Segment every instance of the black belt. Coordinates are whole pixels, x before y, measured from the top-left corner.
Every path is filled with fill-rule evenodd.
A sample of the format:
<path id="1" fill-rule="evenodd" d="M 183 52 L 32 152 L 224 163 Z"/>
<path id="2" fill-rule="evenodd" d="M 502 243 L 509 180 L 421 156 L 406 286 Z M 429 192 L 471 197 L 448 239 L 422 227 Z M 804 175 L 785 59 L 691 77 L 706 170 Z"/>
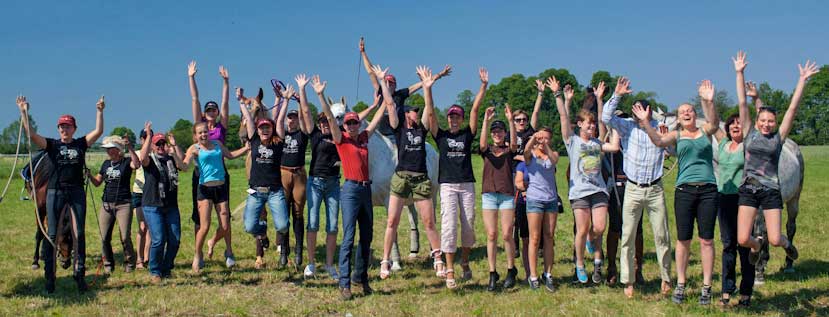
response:
<path id="1" fill-rule="evenodd" d="M 661 183 L 661 177 L 660 177 L 649 183 L 638 183 L 630 179 L 626 180 L 629 182 L 639 187 L 645 188 L 650 187 L 659 183 L 660 181 Z"/>
<path id="2" fill-rule="evenodd" d="M 372 181 L 358 181 L 354 180 L 346 179 L 346 182 L 350 182 L 360 186 L 367 187 L 371 185 L 372 183 Z"/>

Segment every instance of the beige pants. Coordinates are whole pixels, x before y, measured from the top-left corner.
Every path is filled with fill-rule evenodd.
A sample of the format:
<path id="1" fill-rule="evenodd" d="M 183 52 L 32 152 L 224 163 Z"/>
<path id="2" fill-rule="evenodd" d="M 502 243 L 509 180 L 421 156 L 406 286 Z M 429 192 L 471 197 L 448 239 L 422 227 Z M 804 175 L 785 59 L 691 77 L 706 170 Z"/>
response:
<path id="1" fill-rule="evenodd" d="M 643 211 L 647 210 L 653 232 L 657 258 L 660 266 L 660 274 L 662 281 L 670 283 L 671 258 L 670 254 L 671 248 L 671 241 L 668 223 L 668 217 L 663 187 L 661 182 L 652 186 L 643 188 L 628 182 L 625 189 L 625 196 L 622 213 L 621 263 L 621 275 L 620 282 L 624 284 L 631 283 L 634 275 L 634 261 L 635 239 L 637 232 L 637 225 L 643 215 Z"/>
<path id="2" fill-rule="evenodd" d="M 441 221 L 441 251 L 448 253 L 455 253 L 457 249 L 457 225 L 460 219 L 461 229 L 461 247 L 471 248 L 475 242 L 474 226 L 475 214 L 475 190 L 474 183 L 470 182 L 468 183 L 440 183 Z"/>
<path id="3" fill-rule="evenodd" d="M 114 257 L 111 243 L 112 239 L 114 226 L 117 221 L 120 233 L 120 240 L 123 248 L 124 260 L 125 264 L 131 266 L 135 264 L 135 252 L 131 238 L 130 230 L 132 218 L 131 206 L 130 202 L 117 204 L 104 202 L 98 216 L 99 229 L 102 236 L 102 251 L 104 259 L 104 266 L 114 266 Z"/>

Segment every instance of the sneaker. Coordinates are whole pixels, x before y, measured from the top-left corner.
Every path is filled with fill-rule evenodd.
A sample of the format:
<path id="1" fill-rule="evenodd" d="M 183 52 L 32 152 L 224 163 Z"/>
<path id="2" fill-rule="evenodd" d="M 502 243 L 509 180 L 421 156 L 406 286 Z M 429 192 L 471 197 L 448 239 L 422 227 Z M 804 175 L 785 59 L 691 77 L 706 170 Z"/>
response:
<path id="1" fill-rule="evenodd" d="M 104 265 L 104 273 L 107 274 L 111 274 L 114 268 L 113 266 L 109 265 Z"/>
<path id="2" fill-rule="evenodd" d="M 314 278 L 316 270 L 315 269 L 315 264 L 307 264 L 302 275 L 306 278 Z"/>
<path id="3" fill-rule="evenodd" d="M 678 283 L 675 289 L 674 290 L 672 297 L 672 301 L 677 304 L 682 304 L 685 300 L 685 284 Z"/>
<path id="4" fill-rule="evenodd" d="M 755 274 L 755 278 L 754 285 L 758 286 L 764 284 L 764 271 L 761 269 L 756 269 Z"/>
<path id="5" fill-rule="evenodd" d="M 577 265 L 576 270 L 576 272 L 577 278 L 580 283 L 584 284 L 588 282 L 588 278 L 585 270 L 584 267 L 578 267 Z"/>
<path id="6" fill-rule="evenodd" d="M 788 247 L 784 249 L 786 253 L 787 259 L 789 259 L 793 261 L 798 259 L 799 254 L 797 248 L 790 242 Z"/>
<path id="7" fill-rule="evenodd" d="M 391 271 L 397 272 L 402 270 L 402 267 L 398 261 L 394 261 L 392 262 Z"/>
<path id="8" fill-rule="evenodd" d="M 712 288 L 710 285 L 706 286 L 704 285 L 701 291 L 699 302 L 700 305 L 710 305 L 711 303 L 711 298 Z"/>
<path id="9" fill-rule="evenodd" d="M 226 267 L 229 269 L 235 266 L 236 265 L 236 261 L 234 255 L 232 254 L 225 253 L 226 261 L 225 259 Z"/>
<path id="10" fill-rule="evenodd" d="M 418 256 L 418 252 L 414 251 L 411 251 L 408 256 L 411 259 L 416 259 Z"/>
<path id="11" fill-rule="evenodd" d="M 125 272 L 125 273 L 129 273 L 133 272 L 134 268 L 135 267 L 131 264 L 126 264 L 124 268 Z"/>
<path id="12" fill-rule="evenodd" d="M 462 270 L 462 275 L 461 279 L 464 280 L 471 280 L 472 278 L 472 272 L 470 267 L 468 263 L 464 263 L 466 264 L 461 264 Z"/>
<path id="13" fill-rule="evenodd" d="M 750 307 L 751 303 L 751 299 L 750 297 L 748 298 L 739 300 L 737 305 L 744 308 Z"/>
<path id="14" fill-rule="evenodd" d="M 365 283 L 361 283 L 364 296 L 365 295 L 370 295 L 373 293 L 373 289 L 370 286 L 368 282 L 363 282 Z"/>
<path id="15" fill-rule="evenodd" d="M 545 287 L 549 292 L 555 292 L 555 287 L 553 283 L 552 275 L 550 273 L 546 273 L 542 275 L 544 281 Z"/>
<path id="16" fill-rule="evenodd" d="M 45 284 L 45 288 L 47 293 L 50 294 L 54 293 L 56 287 L 56 283 L 55 279 L 47 279 Z"/>
<path id="17" fill-rule="evenodd" d="M 330 278 L 334 280 L 339 280 L 339 275 L 336 268 L 332 265 L 326 265 L 325 268 L 326 272 L 328 273 Z"/>
<path id="18" fill-rule="evenodd" d="M 529 282 L 530 289 L 534 290 L 538 290 L 540 286 L 540 283 L 538 279 L 536 278 L 530 278 L 528 282 Z"/>
<path id="19" fill-rule="evenodd" d="M 342 300 L 347 301 L 352 299 L 352 294 L 350 288 L 340 288 L 340 296 Z"/>
<path id="20" fill-rule="evenodd" d="M 152 275 L 150 280 L 152 284 L 157 285 L 161 284 L 161 282 L 162 280 L 160 276 L 156 275 Z"/>
<path id="21" fill-rule="evenodd" d="M 594 270 L 592 276 L 592 280 L 594 284 L 601 284 L 603 280 L 603 276 L 602 271 L 603 262 L 599 261 L 598 262 L 594 262 Z"/>
<path id="22" fill-rule="evenodd" d="M 591 241 L 589 240 L 587 240 L 585 244 L 586 250 L 588 254 L 593 254 L 595 250 Z"/>

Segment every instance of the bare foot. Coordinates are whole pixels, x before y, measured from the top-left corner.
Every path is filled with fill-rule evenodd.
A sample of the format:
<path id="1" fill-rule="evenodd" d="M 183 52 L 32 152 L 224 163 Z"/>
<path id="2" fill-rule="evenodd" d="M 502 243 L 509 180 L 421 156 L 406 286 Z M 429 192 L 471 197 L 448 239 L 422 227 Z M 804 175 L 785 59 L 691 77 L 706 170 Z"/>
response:
<path id="1" fill-rule="evenodd" d="M 629 285 L 625 287 L 624 292 L 625 296 L 629 299 L 633 298 L 634 294 L 634 290 L 633 285 Z"/>
<path id="2" fill-rule="evenodd" d="M 210 240 L 207 240 L 208 249 L 207 256 L 208 254 L 208 258 L 212 259 L 214 252 L 215 243 L 213 243 L 212 239 L 208 239 Z"/>

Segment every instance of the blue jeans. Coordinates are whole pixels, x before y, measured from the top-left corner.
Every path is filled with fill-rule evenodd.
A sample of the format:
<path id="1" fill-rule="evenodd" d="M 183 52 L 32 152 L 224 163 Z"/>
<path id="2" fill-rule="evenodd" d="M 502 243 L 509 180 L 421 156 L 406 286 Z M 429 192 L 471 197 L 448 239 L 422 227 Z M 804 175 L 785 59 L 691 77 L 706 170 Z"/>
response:
<path id="1" fill-rule="evenodd" d="M 354 266 L 354 273 L 356 278 L 364 283 L 368 282 L 367 269 L 369 265 L 370 253 L 370 247 L 373 235 L 373 208 L 371 200 L 372 193 L 370 185 L 364 186 L 347 180 L 343 185 L 341 194 L 343 225 L 343 237 L 339 253 L 339 287 L 349 289 L 351 280 L 351 258 L 357 224 L 360 228 L 358 250 Z"/>
<path id="2" fill-rule="evenodd" d="M 263 235 L 267 233 L 267 223 L 260 223 L 259 216 L 266 203 L 269 207 L 276 230 L 280 233 L 287 233 L 289 222 L 286 201 L 283 189 L 281 189 L 267 193 L 256 192 L 247 196 L 244 217 L 244 221 L 245 231 L 254 235 Z"/>
<path id="3" fill-rule="evenodd" d="M 338 228 L 338 215 L 340 195 L 339 177 L 330 177 L 326 178 L 312 176 L 308 179 L 306 187 L 308 211 L 308 222 L 306 228 L 308 232 L 319 232 L 319 212 L 324 198 L 326 213 L 326 233 L 336 233 Z"/>
<path id="4" fill-rule="evenodd" d="M 145 222 L 148 228 L 151 238 L 151 244 L 149 252 L 149 268 L 150 274 L 154 276 L 165 277 L 169 276 L 174 265 L 174 261 L 179 248 L 181 236 L 181 224 L 180 215 L 178 207 L 166 207 L 144 206 L 143 209 Z"/>
<path id="5" fill-rule="evenodd" d="M 72 248 L 74 256 L 74 273 L 79 274 L 85 272 L 85 259 L 86 255 L 85 234 L 86 204 L 86 196 L 83 187 L 78 186 L 61 189 L 48 189 L 46 197 L 47 223 L 47 232 L 51 241 L 57 243 L 58 227 L 58 223 L 62 221 L 61 217 L 62 211 L 64 206 L 70 207 L 72 214 L 63 216 L 69 218 L 69 222 L 67 225 L 72 233 L 72 240 L 73 244 Z M 55 279 L 55 250 L 51 243 L 44 243 L 42 250 L 42 257 L 44 261 L 44 267 L 47 279 Z"/>

